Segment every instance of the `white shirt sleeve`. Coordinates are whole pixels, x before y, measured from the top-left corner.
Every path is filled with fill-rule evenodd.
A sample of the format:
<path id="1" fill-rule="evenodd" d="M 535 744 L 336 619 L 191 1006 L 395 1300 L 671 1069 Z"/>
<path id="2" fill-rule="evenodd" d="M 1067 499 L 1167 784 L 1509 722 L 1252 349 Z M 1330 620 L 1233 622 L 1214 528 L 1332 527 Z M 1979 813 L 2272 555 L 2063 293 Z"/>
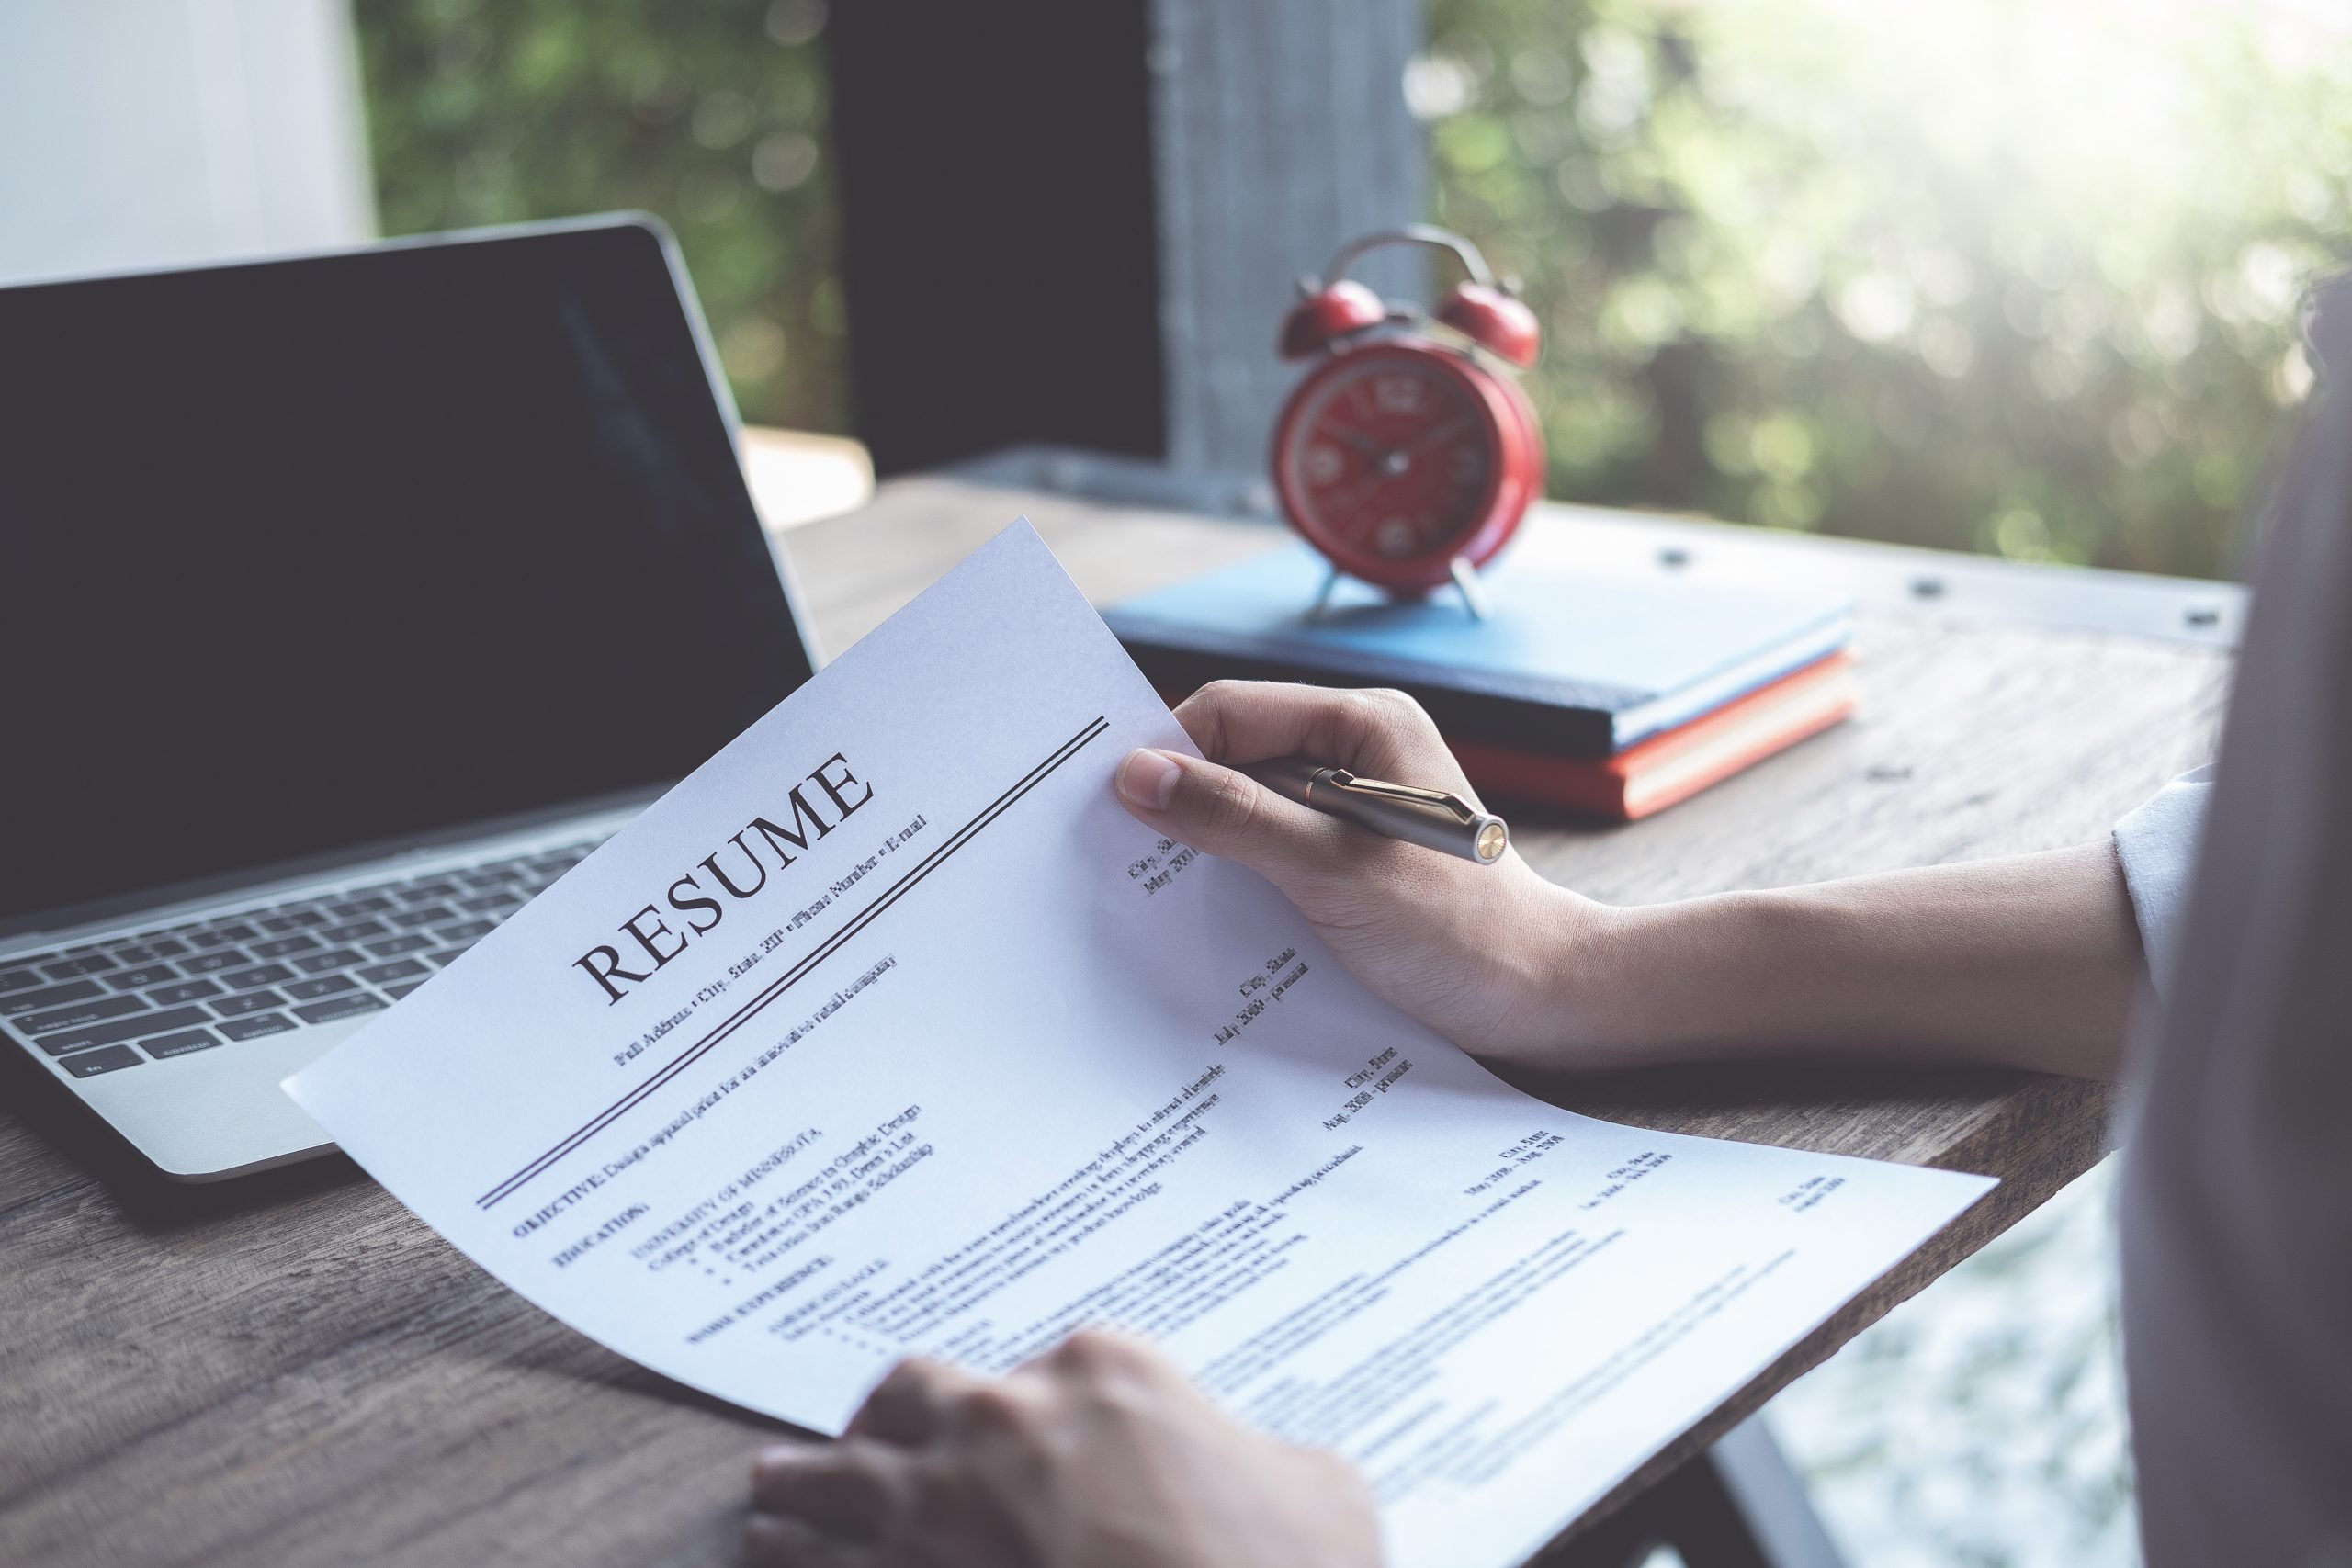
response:
<path id="1" fill-rule="evenodd" d="M 2181 775 L 2120 820 L 2112 832 L 2140 931 L 2153 985 L 2159 998 L 2169 995 L 2172 968 L 2171 942 L 2188 896 L 2199 833 L 2211 788 L 2212 768 L 2209 765 Z"/>

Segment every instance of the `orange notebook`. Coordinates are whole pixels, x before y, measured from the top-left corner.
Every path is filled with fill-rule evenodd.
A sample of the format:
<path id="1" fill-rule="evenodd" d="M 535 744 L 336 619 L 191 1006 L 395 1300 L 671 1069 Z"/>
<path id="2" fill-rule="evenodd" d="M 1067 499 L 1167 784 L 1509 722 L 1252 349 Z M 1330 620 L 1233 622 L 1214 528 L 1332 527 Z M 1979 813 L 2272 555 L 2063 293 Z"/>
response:
<path id="1" fill-rule="evenodd" d="M 1806 665 L 1689 723 L 1652 737 L 1608 759 L 1578 759 L 1532 753 L 1478 740 L 1451 743 L 1468 779 L 1488 803 L 1512 800 L 1554 806 L 1621 820 L 1634 820 L 1653 814 L 1850 716 L 1860 694 L 1852 654 L 1840 651 Z"/>

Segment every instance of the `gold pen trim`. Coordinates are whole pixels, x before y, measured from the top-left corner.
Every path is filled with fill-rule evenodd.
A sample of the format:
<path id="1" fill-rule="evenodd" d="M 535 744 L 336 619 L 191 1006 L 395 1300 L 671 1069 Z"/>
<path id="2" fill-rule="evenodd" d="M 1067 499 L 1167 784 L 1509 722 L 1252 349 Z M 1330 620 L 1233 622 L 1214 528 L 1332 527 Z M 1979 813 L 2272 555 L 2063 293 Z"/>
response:
<path id="1" fill-rule="evenodd" d="M 1477 819 L 1479 814 L 1456 794 L 1355 776 L 1343 769 L 1328 769 L 1316 773 L 1318 779 L 1328 774 L 1333 786 L 1342 791 L 1441 808 L 1452 814 L 1459 821 L 1466 825 Z"/>
<path id="2" fill-rule="evenodd" d="M 1454 793 L 1361 777 L 1345 769 L 1295 758 L 1279 758 L 1247 766 L 1242 770 L 1282 796 L 1389 838 L 1488 865 L 1500 859 L 1509 849 L 1509 829 L 1505 821 Z"/>

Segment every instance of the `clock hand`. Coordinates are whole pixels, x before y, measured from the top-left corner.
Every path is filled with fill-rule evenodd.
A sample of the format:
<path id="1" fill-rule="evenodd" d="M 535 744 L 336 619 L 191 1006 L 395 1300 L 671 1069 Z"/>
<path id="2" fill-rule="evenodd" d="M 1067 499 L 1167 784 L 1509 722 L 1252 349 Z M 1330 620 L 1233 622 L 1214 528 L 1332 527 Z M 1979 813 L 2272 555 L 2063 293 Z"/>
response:
<path id="1" fill-rule="evenodd" d="M 1408 459 L 1434 446 L 1450 440 L 1470 427 L 1473 423 L 1472 415 L 1462 414 L 1431 430 L 1407 445 L 1400 454 Z"/>

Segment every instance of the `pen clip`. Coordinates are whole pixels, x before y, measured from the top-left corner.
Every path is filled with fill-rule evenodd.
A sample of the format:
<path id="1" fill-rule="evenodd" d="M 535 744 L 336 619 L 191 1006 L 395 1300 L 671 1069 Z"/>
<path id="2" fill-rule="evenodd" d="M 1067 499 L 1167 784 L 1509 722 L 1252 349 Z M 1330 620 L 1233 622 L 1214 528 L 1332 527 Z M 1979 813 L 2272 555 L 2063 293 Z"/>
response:
<path id="1" fill-rule="evenodd" d="M 1451 793 L 1358 777 L 1344 769 L 1328 769 L 1327 780 L 1330 786 L 1340 791 L 1442 810 L 1465 825 L 1476 820 L 1479 814 L 1459 795 Z"/>

